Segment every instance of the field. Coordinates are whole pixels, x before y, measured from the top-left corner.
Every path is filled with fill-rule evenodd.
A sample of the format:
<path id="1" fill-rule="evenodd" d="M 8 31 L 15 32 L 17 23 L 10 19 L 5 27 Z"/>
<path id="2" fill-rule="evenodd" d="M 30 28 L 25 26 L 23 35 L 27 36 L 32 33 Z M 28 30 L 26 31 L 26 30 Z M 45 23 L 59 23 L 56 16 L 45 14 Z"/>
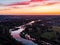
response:
<path id="1" fill-rule="evenodd" d="M 20 41 L 20 43 L 14 39 L 12 37 L 9 32 L 10 29 L 15 29 L 13 28 L 18 27 L 27 23 L 32 22 L 30 21 L 42 20 L 42 23 L 46 25 L 44 28 L 40 27 L 41 28 L 38 28 L 39 24 L 38 23 L 34 23 L 34 26 L 38 29 L 36 30 L 40 30 L 39 33 L 38 37 L 39 35 L 41 40 L 39 41 L 43 40 L 41 41 L 45 41 L 42 43 L 46 43 L 44 42 L 48 43 L 47 42 L 50 44 L 51 43 L 53 45 L 60 45 L 60 16 L 37 16 L 39 15 L 35 16 L 18 16 L 14 15 L 16 16 L 12 16 L 8 15 L 10 16 L 7 15 L 3 16 L 5 15 L 1 15 L 0 18 L 0 42 L 2 45 L 6 44 L 10 45 L 8 44 L 13 45 L 20 45 L 18 44 L 22 45 Z M 41 44 L 41 42 L 38 44 L 37 42 L 38 45 Z M 32 35 L 34 36 L 33 33 Z M 41 24 L 40 23 L 40 25 L 41 25 Z M 32 29 L 33 29 L 33 28 L 32 27 Z M 37 33 L 36 32 L 36 34 L 37 34 Z M 38 40 L 39 40 L 39 39 L 38 38 Z M 44 45 L 45 44 L 43 44 L 43 45 Z"/>

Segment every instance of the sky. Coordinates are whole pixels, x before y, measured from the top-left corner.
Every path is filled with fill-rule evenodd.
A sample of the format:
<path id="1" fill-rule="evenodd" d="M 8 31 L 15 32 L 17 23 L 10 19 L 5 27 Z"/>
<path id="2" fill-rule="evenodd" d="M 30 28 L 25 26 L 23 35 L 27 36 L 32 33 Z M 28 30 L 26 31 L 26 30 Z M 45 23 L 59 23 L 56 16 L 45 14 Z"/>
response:
<path id="1" fill-rule="evenodd" d="M 10 4 L 16 2 L 28 1 L 29 0 L 0 0 L 0 4 Z"/>
<path id="2" fill-rule="evenodd" d="M 50 14 L 53 15 L 51 14 L 55 14 L 58 15 L 56 14 L 60 15 L 60 0 L 41 0 L 43 1 L 39 0 L 31 0 L 33 1 L 29 0 L 0 0 L 0 15 L 35 15 L 48 14 L 46 15 Z"/>

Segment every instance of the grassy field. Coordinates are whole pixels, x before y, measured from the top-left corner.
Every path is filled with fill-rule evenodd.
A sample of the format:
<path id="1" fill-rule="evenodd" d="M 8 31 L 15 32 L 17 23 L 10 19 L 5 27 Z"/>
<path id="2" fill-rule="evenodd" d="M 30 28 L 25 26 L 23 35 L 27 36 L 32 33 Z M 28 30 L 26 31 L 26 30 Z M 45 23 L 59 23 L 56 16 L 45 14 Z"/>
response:
<path id="1" fill-rule="evenodd" d="M 41 36 L 42 37 L 52 41 L 56 41 L 56 42 L 60 43 L 60 27 L 56 26 L 54 26 L 50 29 L 49 30 L 49 31 L 42 33 Z M 51 31 L 50 32 L 50 30 L 51 30 Z"/>
<path id="2" fill-rule="evenodd" d="M 60 27 L 56 26 L 54 26 L 53 25 L 52 30 L 60 33 Z"/>

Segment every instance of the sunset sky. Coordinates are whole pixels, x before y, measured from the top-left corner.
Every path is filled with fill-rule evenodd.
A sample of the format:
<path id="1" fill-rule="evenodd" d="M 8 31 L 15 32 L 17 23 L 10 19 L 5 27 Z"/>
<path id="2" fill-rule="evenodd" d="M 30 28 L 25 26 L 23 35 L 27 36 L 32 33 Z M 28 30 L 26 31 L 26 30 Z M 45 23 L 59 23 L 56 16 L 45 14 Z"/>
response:
<path id="1" fill-rule="evenodd" d="M 60 0 L 0 0 L 0 15 L 45 15 L 43 14 L 48 15 L 49 14 L 50 15 L 54 14 L 52 15 L 58 15 L 56 14 L 60 15 Z"/>

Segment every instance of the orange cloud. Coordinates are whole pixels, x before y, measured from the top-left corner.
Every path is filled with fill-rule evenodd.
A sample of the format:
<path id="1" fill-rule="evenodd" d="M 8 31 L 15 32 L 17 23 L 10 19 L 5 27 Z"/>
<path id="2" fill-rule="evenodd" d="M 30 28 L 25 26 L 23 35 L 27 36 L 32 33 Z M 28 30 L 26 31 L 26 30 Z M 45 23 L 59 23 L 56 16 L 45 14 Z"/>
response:
<path id="1" fill-rule="evenodd" d="M 9 10 L 1 10 L 0 13 L 1 14 L 14 15 L 38 15 L 45 14 L 43 15 L 48 14 L 46 15 L 50 14 L 48 15 L 53 14 L 58 15 L 56 14 L 60 15 L 60 3 L 57 3 L 53 4 L 55 3 L 50 4 L 52 5 L 48 4 L 41 6 L 40 5 L 32 7 L 34 6 L 31 6 L 31 8 L 28 4 L 27 7 L 22 6 L 24 7 L 22 8 L 21 9 L 19 5 L 18 8 L 13 8 L 11 7 L 7 9 Z"/>

